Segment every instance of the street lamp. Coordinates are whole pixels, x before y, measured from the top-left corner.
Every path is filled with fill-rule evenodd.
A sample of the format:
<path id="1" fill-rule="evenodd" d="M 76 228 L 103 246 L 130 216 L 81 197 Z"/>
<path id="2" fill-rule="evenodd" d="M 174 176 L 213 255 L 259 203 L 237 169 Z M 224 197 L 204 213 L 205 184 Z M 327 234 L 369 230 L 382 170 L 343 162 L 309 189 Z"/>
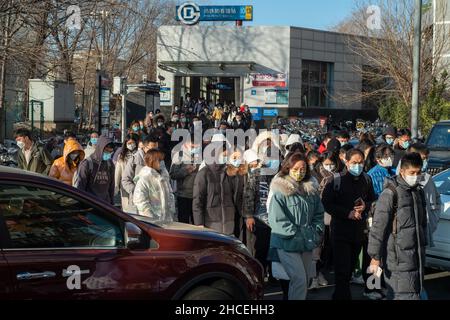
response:
<path id="1" fill-rule="evenodd" d="M 416 0 L 415 3 L 414 31 L 413 63 L 413 73 L 412 96 L 411 121 L 411 128 L 412 138 L 418 138 L 418 131 L 419 99 L 420 66 L 421 37 L 421 30 L 422 8 L 422 0 Z"/>

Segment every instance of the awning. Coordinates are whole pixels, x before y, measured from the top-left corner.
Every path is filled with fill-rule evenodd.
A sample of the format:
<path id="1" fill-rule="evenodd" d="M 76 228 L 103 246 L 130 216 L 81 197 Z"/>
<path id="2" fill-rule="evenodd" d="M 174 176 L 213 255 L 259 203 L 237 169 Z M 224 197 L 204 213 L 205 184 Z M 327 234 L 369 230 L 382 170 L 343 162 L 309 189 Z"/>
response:
<path id="1" fill-rule="evenodd" d="M 244 76 L 248 74 L 257 72 L 260 73 L 274 71 L 251 61 L 159 61 L 158 67 L 162 70 L 173 73 L 177 75 L 184 76 Z"/>

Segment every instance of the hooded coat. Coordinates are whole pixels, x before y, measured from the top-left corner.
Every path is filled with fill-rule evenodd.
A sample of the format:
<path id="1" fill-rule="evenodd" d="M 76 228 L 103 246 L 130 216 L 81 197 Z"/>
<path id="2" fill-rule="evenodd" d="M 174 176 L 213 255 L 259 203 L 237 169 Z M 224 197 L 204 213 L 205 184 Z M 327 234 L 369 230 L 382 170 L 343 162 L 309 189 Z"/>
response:
<path id="1" fill-rule="evenodd" d="M 279 249 L 291 251 L 298 246 L 294 242 L 296 233 L 301 231 L 300 226 L 312 226 L 319 234 L 323 234 L 324 226 L 324 208 L 320 200 L 319 187 L 317 180 L 315 178 L 311 178 L 307 181 L 299 183 L 295 181 L 289 176 L 282 176 L 278 175 L 271 181 L 269 201 L 269 224 L 272 230 L 270 245 L 271 249 Z M 274 261 L 278 261 L 275 257 L 271 256 Z"/>
<path id="2" fill-rule="evenodd" d="M 55 160 L 50 170 L 49 176 L 59 180 L 63 182 L 68 185 L 72 186 L 73 181 L 73 177 L 77 169 L 77 167 L 70 168 L 68 162 L 68 158 L 67 160 L 69 154 L 75 151 L 80 151 L 80 162 L 78 166 L 85 157 L 85 154 L 81 145 L 77 141 L 73 140 L 68 140 L 64 148 L 63 156 Z"/>
<path id="3" fill-rule="evenodd" d="M 112 143 L 111 139 L 102 136 L 98 139 L 98 143 L 95 151 L 92 155 L 81 162 L 77 173 L 74 177 L 74 187 L 92 194 L 96 196 L 100 199 L 111 204 L 114 204 L 115 174 L 115 168 L 111 159 L 107 161 L 103 161 L 103 151 L 108 144 Z"/>
<path id="4" fill-rule="evenodd" d="M 421 277 L 423 280 L 423 269 L 425 261 L 425 247 L 427 243 L 427 221 L 425 199 L 421 186 L 409 186 L 400 175 L 386 180 L 385 189 L 378 199 L 375 210 L 372 227 L 369 234 L 368 253 L 373 259 L 384 261 L 386 272 L 386 281 L 395 293 L 408 294 L 408 293 L 417 294 L 421 291 Z M 396 201 L 393 192 L 394 187 L 397 194 Z M 396 219 L 393 218 L 396 211 Z"/>

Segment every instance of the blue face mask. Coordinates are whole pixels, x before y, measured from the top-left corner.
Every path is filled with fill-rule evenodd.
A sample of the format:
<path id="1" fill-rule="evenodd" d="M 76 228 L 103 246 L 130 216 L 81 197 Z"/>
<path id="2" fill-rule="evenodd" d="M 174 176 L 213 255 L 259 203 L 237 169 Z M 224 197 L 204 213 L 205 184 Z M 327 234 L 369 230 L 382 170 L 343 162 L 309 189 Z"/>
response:
<path id="1" fill-rule="evenodd" d="M 196 148 L 191 148 L 191 151 L 190 151 L 192 155 L 196 155 L 200 154 L 201 150 L 201 147 L 194 147 Z"/>
<path id="2" fill-rule="evenodd" d="M 90 141 L 92 145 L 97 145 L 98 142 L 98 138 L 91 138 Z"/>
<path id="3" fill-rule="evenodd" d="M 390 138 L 386 138 L 386 142 L 387 144 L 392 146 L 394 142 L 394 139 Z"/>
<path id="4" fill-rule="evenodd" d="M 135 132 L 138 132 L 140 129 L 140 127 L 134 127 L 131 129 Z"/>
<path id="5" fill-rule="evenodd" d="M 280 165 L 280 160 L 268 160 L 266 164 L 267 167 L 273 170 L 278 170 Z"/>
<path id="6" fill-rule="evenodd" d="M 105 152 L 103 154 L 103 161 L 107 161 L 111 159 L 112 155 L 111 153 Z"/>
<path id="7" fill-rule="evenodd" d="M 404 149 L 408 149 L 410 145 L 410 142 L 409 141 L 405 141 L 401 143 L 402 148 Z"/>
<path id="8" fill-rule="evenodd" d="M 237 168 L 241 165 L 241 160 L 239 159 L 234 159 L 236 160 L 232 160 L 230 163 L 231 165 Z"/>
<path id="9" fill-rule="evenodd" d="M 360 176 L 363 170 L 363 165 L 356 164 L 354 165 L 350 165 L 349 172 L 354 176 Z"/>
<path id="10" fill-rule="evenodd" d="M 426 172 L 428 168 L 428 160 L 426 159 L 424 160 L 423 161 L 422 172 Z"/>
<path id="11" fill-rule="evenodd" d="M 226 156 L 220 156 L 218 160 L 218 164 L 221 164 L 222 165 L 227 163 L 228 159 Z"/>

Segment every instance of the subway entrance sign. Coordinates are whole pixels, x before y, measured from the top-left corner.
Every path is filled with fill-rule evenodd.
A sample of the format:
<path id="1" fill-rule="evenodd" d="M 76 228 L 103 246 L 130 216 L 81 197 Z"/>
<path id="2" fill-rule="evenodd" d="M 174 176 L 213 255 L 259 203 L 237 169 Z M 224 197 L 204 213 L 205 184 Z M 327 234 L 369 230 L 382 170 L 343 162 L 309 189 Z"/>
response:
<path id="1" fill-rule="evenodd" d="M 192 2 L 188 2 L 176 7 L 176 20 L 184 23 L 190 25 L 196 24 L 200 21 L 253 21 L 253 6 L 248 6 L 244 5 L 238 6 L 200 6 Z"/>

